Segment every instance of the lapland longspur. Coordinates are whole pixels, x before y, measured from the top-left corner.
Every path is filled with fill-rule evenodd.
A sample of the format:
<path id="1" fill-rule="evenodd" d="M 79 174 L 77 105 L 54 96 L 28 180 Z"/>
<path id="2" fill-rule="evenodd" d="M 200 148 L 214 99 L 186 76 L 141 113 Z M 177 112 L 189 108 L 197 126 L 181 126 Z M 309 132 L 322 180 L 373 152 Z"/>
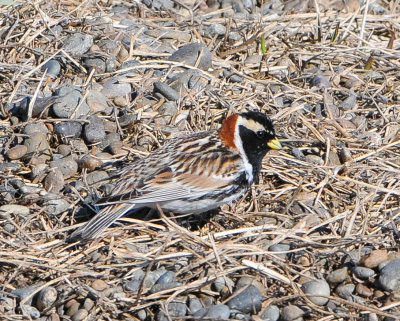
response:
<path id="1" fill-rule="evenodd" d="M 251 111 L 238 114 L 234 114 L 224 120 L 221 128 L 217 131 L 207 131 L 194 133 L 172 139 L 146 157 L 123 168 L 120 172 L 114 188 L 109 196 L 99 200 L 98 205 L 103 207 L 91 220 L 71 234 L 70 239 L 75 240 L 86 240 L 98 237 L 103 231 L 119 218 L 130 211 L 146 207 L 157 208 L 157 204 L 163 210 L 182 214 L 191 213 L 202 213 L 232 201 L 243 195 L 258 176 L 261 168 L 262 159 L 270 149 L 280 149 L 281 145 L 276 137 L 272 121 L 264 113 Z"/>

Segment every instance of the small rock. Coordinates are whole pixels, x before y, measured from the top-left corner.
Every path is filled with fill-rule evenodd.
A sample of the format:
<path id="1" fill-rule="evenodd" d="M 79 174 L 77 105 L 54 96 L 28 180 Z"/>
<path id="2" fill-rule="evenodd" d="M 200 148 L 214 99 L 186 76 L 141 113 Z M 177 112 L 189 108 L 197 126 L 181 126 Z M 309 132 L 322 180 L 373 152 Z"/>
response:
<path id="1" fill-rule="evenodd" d="M 212 58 L 210 50 L 202 43 L 192 43 L 183 46 L 180 48 L 169 57 L 169 60 L 174 61 L 181 62 L 190 65 L 195 66 L 196 62 L 199 60 L 199 62 L 197 67 L 203 70 L 207 70 L 211 67 L 212 63 Z M 199 59 L 201 53 L 201 58 Z"/>
<path id="2" fill-rule="evenodd" d="M 98 57 L 84 57 L 82 63 L 85 68 L 89 70 L 93 68 L 98 73 L 104 73 L 106 70 L 106 61 L 105 57 L 98 56 Z"/>
<path id="3" fill-rule="evenodd" d="M 45 190 L 49 192 L 54 194 L 58 194 L 62 189 L 63 188 L 65 183 L 64 181 L 64 177 L 60 170 L 57 168 L 53 168 L 48 174 L 45 179 L 44 182 L 44 186 Z"/>
<path id="4" fill-rule="evenodd" d="M 361 279 L 366 279 L 374 275 L 375 273 L 375 271 L 369 268 L 364 267 L 360 267 L 358 266 L 354 268 L 352 270 L 356 277 L 360 278 Z"/>
<path id="5" fill-rule="evenodd" d="M 280 315 L 280 311 L 278 307 L 275 305 L 269 305 L 261 314 L 261 316 L 260 316 L 263 321 L 276 321 L 278 320 Z"/>
<path id="6" fill-rule="evenodd" d="M 193 314 L 194 317 L 203 319 L 208 320 L 228 320 L 230 316 L 230 309 L 227 305 L 221 304 L 217 304 L 219 305 L 211 305 L 207 307 L 199 309 L 194 313 Z"/>
<path id="7" fill-rule="evenodd" d="M 261 305 L 262 297 L 260 292 L 255 285 L 250 285 L 243 290 L 241 288 L 236 295 L 234 293 L 232 298 L 228 300 L 226 304 L 232 309 L 240 310 L 240 312 L 247 313 L 255 314 L 261 310 Z"/>
<path id="8" fill-rule="evenodd" d="M 195 296 L 193 295 L 189 295 L 188 305 L 190 310 L 191 314 L 193 314 L 203 308 L 203 305 L 202 305 L 200 300 Z"/>
<path id="9" fill-rule="evenodd" d="M 39 122 L 37 123 L 30 123 L 25 126 L 23 132 L 23 134 L 27 135 L 31 135 L 35 133 L 39 133 L 48 134 L 49 131 L 45 124 L 43 122 Z"/>
<path id="10" fill-rule="evenodd" d="M 89 144 L 99 142 L 105 139 L 106 135 L 103 122 L 102 121 L 100 117 L 94 115 L 89 117 L 89 123 L 85 125 L 84 129 L 84 133 L 83 135 L 86 142 L 91 143 Z"/>
<path id="11" fill-rule="evenodd" d="M 104 151 L 108 148 L 111 143 L 116 142 L 120 142 L 120 135 L 117 133 L 108 133 L 110 134 L 106 134 L 105 138 L 97 145 L 95 146 L 99 149 L 103 151 Z"/>
<path id="12" fill-rule="evenodd" d="M 159 93 L 163 96 L 170 101 L 176 101 L 178 100 L 180 96 L 179 93 L 172 88 L 168 85 L 166 83 L 157 81 L 153 84 L 154 86 L 154 91 L 155 93 Z"/>
<path id="13" fill-rule="evenodd" d="M 56 302 L 58 294 L 56 289 L 53 287 L 49 286 L 41 290 L 38 294 L 36 300 L 36 307 L 40 310 L 38 311 L 42 311 L 50 307 Z"/>
<path id="14" fill-rule="evenodd" d="M 269 251 L 276 252 L 286 252 L 290 250 L 290 245 L 288 244 L 272 244 L 268 249 Z M 275 253 L 273 254 L 284 259 L 288 258 L 287 257 L 287 253 Z"/>
<path id="15" fill-rule="evenodd" d="M 103 163 L 102 161 L 98 159 L 88 155 L 84 155 L 83 157 L 79 159 L 78 164 L 79 168 L 82 169 L 88 169 L 91 171 L 95 170 L 95 169 L 100 167 L 104 164 Z"/>
<path id="16" fill-rule="evenodd" d="M 369 297 L 373 296 L 374 292 L 369 288 L 363 284 L 357 284 L 356 289 L 356 293 L 363 297 Z"/>
<path id="17" fill-rule="evenodd" d="M 348 269 L 347 267 L 343 267 L 343 268 L 332 271 L 326 278 L 328 282 L 333 283 L 340 283 L 346 280 L 346 279 L 348 275 Z"/>
<path id="18" fill-rule="evenodd" d="M 104 184 L 107 179 L 109 178 L 109 174 L 105 171 L 94 171 L 88 174 L 87 175 L 86 180 L 88 185 L 91 186 L 98 187 Z"/>
<path id="19" fill-rule="evenodd" d="M 25 139 L 24 144 L 27 148 L 27 153 L 31 155 L 31 154 L 43 152 L 47 152 L 50 148 L 47 138 L 47 135 L 43 133 L 36 132 Z"/>
<path id="20" fill-rule="evenodd" d="M 78 169 L 78 165 L 76 161 L 71 157 L 63 157 L 63 158 L 51 161 L 49 165 L 51 169 L 52 168 L 58 168 L 63 175 L 64 178 L 69 178 L 76 174 Z"/>
<path id="21" fill-rule="evenodd" d="M 56 100 L 52 107 L 52 110 L 56 118 L 71 118 L 76 119 L 82 116 L 89 114 L 90 110 L 86 102 L 82 102 L 83 97 L 80 91 L 73 87 L 64 86 L 59 88 L 56 92 L 57 95 Z"/>
<path id="22" fill-rule="evenodd" d="M 329 285 L 325 280 L 321 279 L 322 280 L 313 280 L 302 284 L 302 289 L 304 292 L 308 297 L 310 301 L 317 305 L 321 306 L 325 305 L 328 301 L 330 299 L 325 296 L 330 296 L 330 289 Z M 321 297 L 315 295 L 322 295 Z"/>
<path id="23" fill-rule="evenodd" d="M 29 216 L 29 208 L 25 206 L 21 205 L 11 204 L 6 204 L 8 205 L 4 205 L 0 206 L 0 216 L 1 216 L 7 213 L 20 216 L 25 217 Z"/>
<path id="24" fill-rule="evenodd" d="M 57 77 L 59 74 L 61 69 L 61 65 L 60 64 L 57 60 L 53 59 L 51 59 L 44 64 L 41 69 L 44 70 L 48 69 L 47 70 L 47 76 L 53 79 L 57 78 Z"/>
<path id="25" fill-rule="evenodd" d="M 342 284 L 338 286 L 335 291 L 341 298 L 348 300 L 350 299 L 355 289 L 355 285 L 353 284 Z"/>
<path id="26" fill-rule="evenodd" d="M 373 268 L 377 267 L 383 262 L 388 260 L 388 254 L 387 250 L 383 249 L 381 250 L 373 250 L 363 261 L 363 265 L 368 268 Z"/>
<path id="27" fill-rule="evenodd" d="M 6 153 L 7 157 L 11 160 L 16 160 L 21 158 L 27 154 L 28 148 L 24 145 L 16 145 L 8 150 Z"/>
<path id="28" fill-rule="evenodd" d="M 85 310 L 89 311 L 93 308 L 95 304 L 93 300 L 89 298 L 86 298 L 84 301 L 83 306 Z"/>
<path id="29" fill-rule="evenodd" d="M 40 318 L 40 313 L 35 307 L 28 305 L 21 305 L 21 310 L 22 310 L 30 316 L 31 318 L 36 320 L 36 319 Z"/>
<path id="30" fill-rule="evenodd" d="M 80 305 L 79 302 L 74 299 L 72 299 L 67 302 L 66 303 L 64 307 L 68 310 L 64 313 L 68 316 L 71 316 L 75 314 L 79 309 Z"/>
<path id="31" fill-rule="evenodd" d="M 127 291 L 131 291 L 135 293 L 137 293 L 139 290 L 142 283 L 142 281 L 145 275 L 144 271 L 140 269 L 138 269 L 132 273 L 131 277 L 129 282 L 125 283 L 125 288 Z"/>
<path id="32" fill-rule="evenodd" d="M 45 201 L 45 206 L 49 214 L 53 216 L 56 216 L 61 214 L 68 210 L 71 206 L 66 200 L 62 199 L 53 199 L 55 200 L 50 200 L 46 202 Z"/>
<path id="33" fill-rule="evenodd" d="M 212 24 L 206 28 L 206 31 L 211 38 L 221 36 L 225 36 L 227 30 L 225 26 L 221 24 L 215 23 L 216 24 Z"/>
<path id="34" fill-rule="evenodd" d="M 74 121 L 64 121 L 56 124 L 55 129 L 55 133 L 61 136 L 69 138 L 69 137 L 78 138 L 81 136 L 83 127 L 81 123 L 82 122 Z"/>
<path id="35" fill-rule="evenodd" d="M 281 317 L 283 321 L 293 321 L 302 320 L 302 316 L 304 315 L 304 311 L 298 307 L 294 305 L 286 305 L 282 310 Z"/>
<path id="36" fill-rule="evenodd" d="M 89 107 L 92 114 L 99 113 L 106 111 L 109 107 L 107 103 L 107 99 L 105 95 L 102 92 L 94 90 L 89 90 L 86 97 L 86 101 Z"/>
<path id="37" fill-rule="evenodd" d="M 72 321 L 81 321 L 85 319 L 88 315 L 88 311 L 84 309 L 79 309 L 72 315 L 71 320 Z"/>
<path id="38" fill-rule="evenodd" d="M 92 288 L 97 291 L 103 291 L 108 288 L 108 284 L 102 280 L 100 279 L 96 279 L 92 284 Z"/>
<path id="39" fill-rule="evenodd" d="M 64 50 L 74 56 L 81 56 L 88 51 L 93 44 L 93 37 L 90 35 L 79 33 L 74 33 L 65 39 L 64 44 Z"/>
<path id="40" fill-rule="evenodd" d="M 400 289 L 400 259 L 396 259 L 389 262 L 384 266 L 380 272 L 379 278 L 379 282 L 383 289 L 387 291 L 399 291 Z"/>
<path id="41" fill-rule="evenodd" d="M 120 96 L 124 96 L 131 93 L 132 89 L 130 84 L 123 81 L 127 79 L 124 77 L 112 77 L 103 84 L 103 88 L 100 92 L 108 98 L 114 98 Z"/>

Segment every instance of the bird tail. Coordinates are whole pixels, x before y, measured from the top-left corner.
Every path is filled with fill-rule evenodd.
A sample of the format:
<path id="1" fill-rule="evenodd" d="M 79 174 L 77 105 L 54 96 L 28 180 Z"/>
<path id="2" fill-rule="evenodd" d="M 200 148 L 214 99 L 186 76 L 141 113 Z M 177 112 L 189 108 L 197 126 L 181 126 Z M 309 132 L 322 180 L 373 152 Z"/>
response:
<path id="1" fill-rule="evenodd" d="M 136 204 L 122 203 L 111 206 L 108 206 L 99 211 L 93 218 L 84 225 L 76 230 L 68 237 L 67 241 L 87 241 L 93 239 L 97 237 L 112 224 L 119 218 L 135 207 Z"/>

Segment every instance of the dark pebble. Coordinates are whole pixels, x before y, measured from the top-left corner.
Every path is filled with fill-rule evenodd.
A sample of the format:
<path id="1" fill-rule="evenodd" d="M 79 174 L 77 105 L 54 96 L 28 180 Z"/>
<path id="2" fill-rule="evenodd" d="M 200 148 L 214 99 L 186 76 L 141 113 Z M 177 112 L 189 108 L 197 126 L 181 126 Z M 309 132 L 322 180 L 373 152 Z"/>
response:
<path id="1" fill-rule="evenodd" d="M 81 122 L 75 121 L 65 121 L 57 123 L 54 130 L 56 134 L 69 138 L 70 137 L 77 138 L 81 136 L 83 127 Z"/>
<path id="2" fill-rule="evenodd" d="M 170 86 L 163 82 L 156 82 L 152 85 L 154 85 L 154 91 L 155 93 L 159 93 L 167 99 L 171 101 L 176 101 L 178 100 L 180 96 L 179 93 L 172 88 Z"/>
<path id="3" fill-rule="evenodd" d="M 335 291 L 339 297 L 343 298 L 348 300 L 352 295 L 355 289 L 355 285 L 353 284 L 342 284 L 338 286 Z"/>
<path id="4" fill-rule="evenodd" d="M 39 282 L 33 285 L 21 288 L 16 289 L 11 292 L 13 295 L 17 296 L 20 301 L 22 301 L 23 300 L 38 288 L 43 285 L 43 282 Z M 33 300 L 28 300 L 28 304 L 29 303 Z"/>
<path id="5" fill-rule="evenodd" d="M 226 304 L 232 309 L 240 310 L 240 312 L 247 313 L 255 314 L 261 310 L 261 305 L 262 297 L 260 292 L 255 285 L 249 285 L 245 290 L 240 289 L 237 294 L 234 293 L 232 298 L 228 300 Z"/>
<path id="6" fill-rule="evenodd" d="M 39 318 L 40 318 L 40 313 L 35 307 L 28 305 L 21 305 L 21 310 L 24 311 L 24 315 L 26 312 L 31 318 L 35 320 Z"/>

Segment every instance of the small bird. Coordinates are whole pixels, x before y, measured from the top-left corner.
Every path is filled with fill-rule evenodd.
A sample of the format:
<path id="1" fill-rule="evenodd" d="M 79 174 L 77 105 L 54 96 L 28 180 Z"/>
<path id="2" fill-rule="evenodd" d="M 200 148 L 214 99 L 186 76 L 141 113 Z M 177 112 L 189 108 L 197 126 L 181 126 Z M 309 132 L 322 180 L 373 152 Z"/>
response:
<path id="1" fill-rule="evenodd" d="M 96 204 L 103 207 L 92 219 L 72 233 L 69 239 L 74 240 L 84 241 L 98 237 L 101 233 L 119 218 L 128 212 L 146 207 L 157 209 L 157 204 L 162 210 L 182 214 L 193 214 L 205 212 L 237 199 L 247 191 L 253 182 L 259 175 L 263 158 L 269 150 L 283 148 L 276 137 L 273 124 L 269 117 L 260 112 L 251 111 L 238 114 L 234 114 L 225 119 L 219 130 L 198 132 L 172 139 L 162 146 L 145 157 L 126 166 L 120 170 L 115 186 L 109 196 L 102 198 Z"/>

